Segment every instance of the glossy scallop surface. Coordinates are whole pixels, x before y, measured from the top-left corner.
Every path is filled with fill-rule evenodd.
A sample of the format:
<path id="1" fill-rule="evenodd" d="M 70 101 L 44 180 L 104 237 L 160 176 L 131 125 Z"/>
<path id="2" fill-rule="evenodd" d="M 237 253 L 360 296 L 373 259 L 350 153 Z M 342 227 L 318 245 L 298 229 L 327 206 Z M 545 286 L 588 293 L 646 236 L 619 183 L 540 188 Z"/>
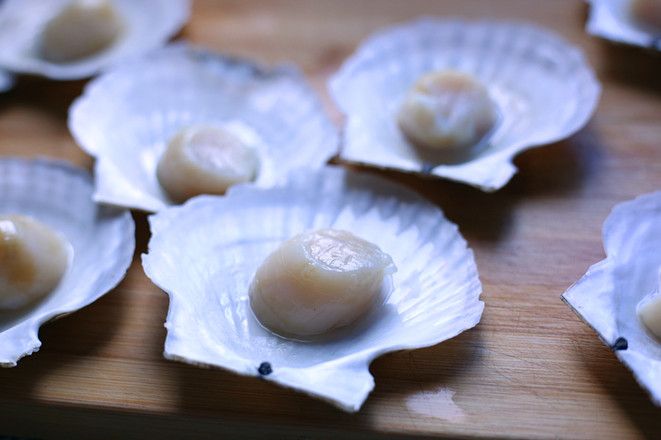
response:
<path id="1" fill-rule="evenodd" d="M 221 367 L 243 375 L 258 376 L 326 400 L 347 411 L 357 411 L 375 384 L 368 367 L 374 358 L 386 352 L 435 345 L 479 323 L 484 304 L 479 299 L 481 286 L 472 253 L 455 225 L 447 220 L 439 209 L 411 191 L 381 178 L 356 173 L 336 167 L 326 167 L 319 170 L 293 172 L 286 181 L 268 189 L 245 184 L 232 187 L 226 196 L 199 196 L 178 207 L 171 207 L 150 217 L 152 232 L 148 254 L 143 255 L 143 266 L 149 278 L 171 296 L 166 325 L 165 357 L 198 365 Z M 316 339 L 303 341 L 277 335 L 258 324 L 250 307 L 249 286 L 257 270 L 271 252 L 288 239 L 302 232 L 328 228 L 346 231 L 373 244 L 390 256 L 398 271 L 391 275 L 388 299 L 370 309 L 358 322 Z"/>

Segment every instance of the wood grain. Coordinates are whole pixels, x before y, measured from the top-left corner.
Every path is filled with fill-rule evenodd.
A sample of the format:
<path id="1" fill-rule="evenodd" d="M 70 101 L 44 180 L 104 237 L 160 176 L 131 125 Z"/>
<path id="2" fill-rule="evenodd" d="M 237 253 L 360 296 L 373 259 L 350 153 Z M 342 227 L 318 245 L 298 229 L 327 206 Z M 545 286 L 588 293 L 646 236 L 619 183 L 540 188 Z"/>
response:
<path id="1" fill-rule="evenodd" d="M 555 31 L 584 49 L 604 88 L 597 114 L 583 130 L 568 140 L 521 154 L 515 162 L 520 171 L 504 189 L 490 195 L 453 182 L 421 180 L 394 172 L 385 175 L 417 190 L 438 205 L 456 223 L 474 251 L 484 289 L 485 313 L 478 327 L 438 346 L 383 356 L 371 364 L 377 387 L 357 415 L 347 415 L 324 403 L 263 381 L 163 360 L 162 354 L 168 298 L 145 277 L 139 261 L 149 237 L 145 214 L 134 213 L 138 228 L 136 257 L 125 280 L 117 288 L 87 308 L 41 328 L 42 351 L 20 361 L 18 367 L 0 371 L 0 434 L 47 438 L 298 438 L 387 438 L 634 439 L 661 438 L 661 409 L 654 407 L 630 373 L 559 298 L 593 264 L 604 258 L 601 236 L 602 223 L 615 204 L 661 188 L 661 56 L 599 40 L 583 33 L 587 6 L 578 1 L 480 0 L 447 1 L 425 0 L 314 0 L 230 1 L 196 0 L 191 21 L 180 36 L 215 50 L 259 59 L 271 63 L 288 60 L 301 66 L 339 125 L 343 117 L 333 108 L 324 86 L 328 77 L 367 35 L 379 28 L 424 14 L 531 21 Z M 63 158 L 91 170 L 93 161 L 77 148 L 66 128 L 67 108 L 81 92 L 85 82 L 56 82 L 22 77 L 14 90 L 0 96 L 0 154 L 28 157 L 43 156 Z"/>

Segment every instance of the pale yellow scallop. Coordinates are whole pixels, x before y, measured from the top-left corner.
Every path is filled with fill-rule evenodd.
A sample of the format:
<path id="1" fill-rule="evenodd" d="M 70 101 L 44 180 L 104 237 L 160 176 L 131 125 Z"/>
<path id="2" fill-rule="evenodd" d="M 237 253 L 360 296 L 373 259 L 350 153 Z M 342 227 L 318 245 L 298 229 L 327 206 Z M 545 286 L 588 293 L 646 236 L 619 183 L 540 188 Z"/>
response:
<path id="1" fill-rule="evenodd" d="M 112 1 L 106 0 L 74 0 L 67 4 L 62 11 L 46 24 L 41 39 L 41 50 L 43 58 L 52 62 L 61 63 L 75 61 L 99 53 L 113 44 L 122 32 L 123 22 Z"/>
<path id="2" fill-rule="evenodd" d="M 307 337 L 323 334 L 351 324 L 367 313 L 382 300 L 384 277 L 396 271 L 391 257 L 374 244 L 345 231 L 330 229 L 322 229 L 297 235 L 284 242 L 266 258 L 255 274 L 249 289 L 250 305 L 256 317 L 263 326 L 282 336 L 293 337 Z"/>
<path id="3" fill-rule="evenodd" d="M 661 340 L 661 295 L 656 295 L 643 301 L 636 310 L 639 318 L 648 332 L 660 340 Z"/>
<path id="4" fill-rule="evenodd" d="M 58 233 L 49 227 L 31 217 L 30 216 L 0 216 L 0 309 L 15 309 L 26 305 L 45 296 L 56 288 L 67 268 L 69 260 L 69 246 L 66 240 Z"/>
<path id="5" fill-rule="evenodd" d="M 397 113 L 398 126 L 410 142 L 419 147 L 432 150 L 451 150 L 471 147 L 477 144 L 495 125 L 497 118 L 497 110 L 486 88 L 470 75 L 457 71 L 446 70 L 428 73 L 419 78 L 406 95 Z"/>
<path id="6" fill-rule="evenodd" d="M 230 186 L 255 179 L 259 165 L 259 160 L 255 150 L 247 146 L 236 137 L 225 130 L 212 126 L 192 126 L 183 130 L 173 137 L 158 164 L 157 175 L 159 183 L 173 201 L 180 203 L 194 196 L 202 194 L 224 194 Z"/>

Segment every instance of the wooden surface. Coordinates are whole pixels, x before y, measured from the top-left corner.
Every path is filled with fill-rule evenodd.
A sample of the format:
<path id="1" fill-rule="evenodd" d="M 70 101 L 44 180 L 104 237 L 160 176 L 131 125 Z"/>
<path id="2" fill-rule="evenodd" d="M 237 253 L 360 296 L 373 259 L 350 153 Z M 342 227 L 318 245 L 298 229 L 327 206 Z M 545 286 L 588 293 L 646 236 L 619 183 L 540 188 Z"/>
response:
<path id="1" fill-rule="evenodd" d="M 438 438 L 621 439 L 661 438 L 661 409 L 653 406 L 631 374 L 562 301 L 559 296 L 593 264 L 604 258 L 601 237 L 602 223 L 615 204 L 661 188 L 661 56 L 640 50 L 611 44 L 586 35 L 583 30 L 588 7 L 581 1 L 486 0 L 440 1 L 436 0 L 246 1 L 196 0 L 192 19 L 181 36 L 212 49 L 274 62 L 288 60 L 298 63 L 324 99 L 336 123 L 342 119 L 328 99 L 324 82 L 361 40 L 376 29 L 426 13 L 464 17 L 528 20 L 550 28 L 584 49 L 604 88 L 598 111 L 586 128 L 566 141 L 526 152 L 515 160 L 520 171 L 505 188 L 491 195 L 451 182 L 429 182 L 393 173 L 388 176 L 416 189 L 442 207 L 448 217 L 457 224 L 474 252 L 484 289 L 485 313 L 478 327 L 436 347 L 381 356 L 371 366 L 377 385 L 358 415 L 345 414 L 324 403 L 264 381 L 163 360 L 162 355 L 168 297 L 146 279 L 139 262 L 149 236 L 145 215 L 137 213 L 138 241 L 135 261 L 120 286 L 89 307 L 41 328 L 42 351 L 21 360 L 17 368 L 0 370 L 0 434 L 45 438 L 142 438 L 148 432 L 152 438 L 379 438 L 413 436 Z M 0 96 L 0 155 L 60 157 L 91 169 L 92 160 L 78 149 L 66 129 L 67 106 L 81 92 L 84 82 L 59 83 L 25 78 L 9 93 Z"/>

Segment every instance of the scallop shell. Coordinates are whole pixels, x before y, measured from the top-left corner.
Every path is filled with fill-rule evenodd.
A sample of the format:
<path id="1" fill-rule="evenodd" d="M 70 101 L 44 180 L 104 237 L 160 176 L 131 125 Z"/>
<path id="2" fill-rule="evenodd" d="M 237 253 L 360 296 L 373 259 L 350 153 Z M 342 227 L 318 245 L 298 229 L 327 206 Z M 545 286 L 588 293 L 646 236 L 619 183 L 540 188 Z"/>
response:
<path id="1" fill-rule="evenodd" d="M 67 272 L 55 290 L 39 302 L 19 310 L 9 311 L 0 311 L 0 366 L 11 367 L 22 357 L 38 350 L 41 344 L 37 335 L 40 325 L 50 320 L 79 309 L 91 303 L 116 286 L 123 278 L 132 260 L 134 249 L 134 222 L 128 211 L 107 207 L 100 207 L 92 202 L 92 180 L 87 172 L 62 162 L 5 158 L 0 160 L 0 214 L 15 214 L 31 216 L 63 234 L 69 241 L 73 249 L 72 260 Z"/>
<path id="2" fill-rule="evenodd" d="M 466 183 L 490 192 L 503 187 L 517 170 L 512 162 L 514 156 L 524 150 L 564 139 L 580 129 L 590 118 L 597 104 L 601 88 L 582 52 L 548 31 L 528 24 L 508 22 L 445 20 L 425 18 L 377 33 L 364 42 L 331 79 L 329 86 L 332 97 L 347 117 L 345 141 L 339 157 L 350 162 L 435 176 Z M 424 73 L 443 69 L 454 69 L 470 74 L 485 85 L 500 111 L 500 121 L 486 141 L 486 146 L 459 163 L 430 166 L 420 159 L 398 128 L 395 115 L 403 98 L 414 82 Z"/>
<path id="3" fill-rule="evenodd" d="M 595 329 L 601 339 L 614 350 L 617 357 L 632 370 L 639 383 L 648 390 L 657 406 L 661 404 L 661 343 L 648 335 L 637 316 L 636 307 L 643 298 L 659 290 L 659 281 L 661 262 L 661 192 L 654 192 L 623 203 L 615 207 L 603 226 L 603 237 L 607 258 L 592 266 L 585 275 L 562 296 L 565 302 L 587 323 Z"/>
<path id="4" fill-rule="evenodd" d="M 224 127 L 258 152 L 260 157 L 260 169 L 255 184 L 266 187 L 283 178 L 289 171 L 297 167 L 320 168 L 337 152 L 338 132 L 323 110 L 320 102 L 297 69 L 290 66 L 265 68 L 250 61 L 220 56 L 183 44 L 176 44 L 154 53 L 142 60 L 122 67 L 91 82 L 82 96 L 74 102 L 70 110 L 69 124 L 70 130 L 80 146 L 96 158 L 96 201 L 157 212 L 172 204 L 156 178 L 156 166 L 171 137 L 186 126 L 197 124 L 210 124 Z"/>
<path id="5" fill-rule="evenodd" d="M 10 71 L 40 75 L 59 80 L 68 80 L 90 77 L 114 64 L 146 53 L 164 44 L 179 31 L 189 18 L 191 5 L 191 0 L 112 0 L 125 23 L 125 28 L 122 37 L 108 49 L 79 61 L 66 63 L 54 63 L 43 59 L 39 53 L 41 34 L 45 26 L 70 0 L 6 0 L 0 11 L 0 65 Z"/>
<path id="6" fill-rule="evenodd" d="M 589 16 L 586 25 L 586 31 L 590 34 L 617 42 L 640 46 L 657 50 L 661 50 L 661 40 L 660 35 L 654 33 L 642 27 L 632 18 L 630 8 L 631 0 L 587 0 L 591 6 Z"/>
<path id="7" fill-rule="evenodd" d="M 409 190 L 380 178 L 353 173 L 337 167 L 327 167 L 320 170 L 292 174 L 288 182 L 280 186 L 263 189 L 247 184 L 232 187 L 226 196 L 199 196 L 178 207 L 170 208 L 150 217 L 153 234 L 149 244 L 149 253 L 143 256 L 143 266 L 148 276 L 170 296 L 164 357 L 190 363 L 222 367 L 243 375 L 259 376 L 259 366 L 268 361 L 273 371 L 264 378 L 326 400 L 347 411 L 357 411 L 375 384 L 368 370 L 371 360 L 386 352 L 434 345 L 476 325 L 480 319 L 484 304 L 479 299 L 481 286 L 472 253 L 455 225 L 444 218 L 441 211 Z M 393 289 L 386 303 L 362 323 L 331 339 L 312 342 L 301 342 L 276 336 L 261 327 L 252 315 L 248 299 L 248 285 L 252 276 L 265 257 L 283 241 L 301 231 L 327 227 L 343 229 L 374 243 L 391 255 L 398 268 L 392 279 Z"/>

